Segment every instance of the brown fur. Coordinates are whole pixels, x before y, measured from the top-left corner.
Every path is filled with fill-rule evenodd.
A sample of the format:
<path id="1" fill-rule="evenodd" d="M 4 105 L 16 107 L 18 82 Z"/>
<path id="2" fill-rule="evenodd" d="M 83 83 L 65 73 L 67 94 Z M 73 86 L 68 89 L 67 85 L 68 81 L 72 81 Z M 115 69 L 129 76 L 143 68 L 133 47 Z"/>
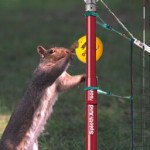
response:
<path id="1" fill-rule="evenodd" d="M 43 130 L 45 124 L 47 119 L 51 115 L 53 106 L 55 103 L 60 92 L 65 91 L 79 84 L 85 80 L 85 76 L 83 75 L 72 76 L 68 74 L 65 70 L 67 69 L 72 58 L 72 53 L 68 50 L 64 48 L 55 47 L 48 50 L 39 45 L 37 49 L 41 57 L 40 63 L 34 72 L 31 83 L 28 88 L 24 96 L 20 102 L 16 109 L 12 115 L 4 132 L 0 144 L 0 150 L 38 150 L 37 139 Z"/>

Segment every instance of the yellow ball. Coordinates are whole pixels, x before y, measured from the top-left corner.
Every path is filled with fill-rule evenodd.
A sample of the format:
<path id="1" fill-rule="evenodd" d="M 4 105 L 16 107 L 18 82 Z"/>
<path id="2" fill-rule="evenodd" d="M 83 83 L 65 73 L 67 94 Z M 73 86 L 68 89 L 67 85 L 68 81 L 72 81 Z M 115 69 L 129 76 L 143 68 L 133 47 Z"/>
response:
<path id="1" fill-rule="evenodd" d="M 75 50 L 76 55 L 79 60 L 84 63 L 86 63 L 86 36 L 81 37 L 78 41 L 78 46 Z M 102 55 L 103 51 L 103 44 L 101 40 L 99 39 L 101 38 L 96 37 L 96 61 L 98 61 Z"/>

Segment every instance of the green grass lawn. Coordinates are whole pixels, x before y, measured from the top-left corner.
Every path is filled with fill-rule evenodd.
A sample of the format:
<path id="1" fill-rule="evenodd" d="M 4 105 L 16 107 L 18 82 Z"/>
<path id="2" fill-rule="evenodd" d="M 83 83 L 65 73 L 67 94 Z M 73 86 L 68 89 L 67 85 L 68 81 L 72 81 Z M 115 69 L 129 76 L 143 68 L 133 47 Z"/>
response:
<path id="1" fill-rule="evenodd" d="M 22 97 L 30 81 L 34 69 L 39 62 L 39 59 L 36 50 L 37 45 L 43 45 L 44 47 L 59 46 L 69 47 L 80 37 L 85 34 L 84 2 L 85 1 L 73 1 L 67 0 L 61 1 L 57 0 L 53 1 L 49 0 L 42 1 L 42 0 L 25 1 L 19 0 L 4 0 L 0 2 L 0 73 L 0 77 L 1 81 L 0 86 L 0 135 L 1 135 L 10 115 L 18 102 Z M 45 128 L 46 128 L 40 139 L 40 146 L 41 150 L 83 150 L 85 143 L 85 114 L 84 85 L 73 89 L 61 95 L 58 101 L 54 107 L 54 111 Z M 130 95 L 130 66 L 129 62 L 130 50 L 130 43 L 117 35 L 97 27 L 97 35 L 102 39 L 104 46 L 104 52 L 103 56 L 99 62 L 97 62 L 97 74 L 99 77 L 99 86 L 105 90 L 113 92 L 117 94 L 126 95 Z M 104 150 L 128 150 L 130 146 L 130 102 L 100 95 L 98 97 L 98 138 L 99 149 Z M 131 0 L 128 0 L 122 7 L 119 0 L 110 1 L 110 5 L 117 14 L 127 26 L 137 37 L 141 39 L 142 32 L 140 10 L 139 12 L 140 3 L 134 0 L 136 5 L 130 5 Z M 69 72 L 73 74 L 85 73 L 85 65 L 80 62 L 75 58 L 70 67 Z M 98 6 L 98 10 L 103 18 L 104 18 L 117 29 L 121 30 L 119 26 L 116 22 L 102 6 L 99 2 Z M 150 37 L 149 31 L 146 38 Z M 128 20 L 132 19 L 132 23 Z"/>

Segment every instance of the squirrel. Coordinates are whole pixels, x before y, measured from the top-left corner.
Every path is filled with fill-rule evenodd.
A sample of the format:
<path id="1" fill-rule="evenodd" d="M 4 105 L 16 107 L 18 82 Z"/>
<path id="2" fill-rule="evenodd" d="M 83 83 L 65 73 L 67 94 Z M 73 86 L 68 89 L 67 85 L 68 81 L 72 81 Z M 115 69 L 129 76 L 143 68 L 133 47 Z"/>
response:
<path id="1" fill-rule="evenodd" d="M 85 81 L 85 76 L 84 74 L 72 76 L 66 72 L 73 57 L 73 53 L 68 49 L 61 47 L 55 47 L 48 49 L 46 49 L 41 45 L 37 47 L 37 51 L 40 56 L 40 62 L 38 66 L 33 73 L 32 80 L 27 89 L 25 94 L 20 102 L 17 106 L 8 123 L 1 138 L 0 143 L 0 150 L 38 150 L 38 142 L 37 140 L 40 135 L 44 129 L 44 125 L 45 125 L 47 120 L 51 115 L 53 110 L 53 106 L 55 103 L 60 93 L 72 88 L 81 83 Z"/>

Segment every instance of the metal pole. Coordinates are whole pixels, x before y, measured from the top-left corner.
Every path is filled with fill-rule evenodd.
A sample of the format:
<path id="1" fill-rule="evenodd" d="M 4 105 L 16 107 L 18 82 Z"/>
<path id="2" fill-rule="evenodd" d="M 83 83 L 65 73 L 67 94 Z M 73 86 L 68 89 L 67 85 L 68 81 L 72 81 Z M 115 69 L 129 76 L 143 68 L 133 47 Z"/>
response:
<path id="1" fill-rule="evenodd" d="M 96 16 L 93 15 L 89 13 L 90 14 L 86 16 L 86 76 L 87 74 L 86 82 L 86 86 L 89 87 L 91 87 L 91 89 L 89 88 L 89 90 L 86 90 L 86 150 L 96 150 L 98 149 L 97 140 L 97 89 L 93 90 L 92 87 L 97 87 L 96 68 Z M 85 7 L 86 14 L 88 12 L 96 12 L 96 0 L 84 0 L 86 4 Z"/>
<path id="2" fill-rule="evenodd" d="M 133 93 L 133 38 L 131 42 L 130 45 L 131 43 L 131 47 L 130 62 L 130 68 L 131 66 L 130 70 L 131 76 L 131 80 L 130 78 L 131 82 L 130 84 L 131 86 L 131 92 L 130 90 L 131 98 L 131 123 L 132 121 L 131 128 L 131 150 L 134 150 L 135 146 L 134 148 L 135 144 L 134 146 L 134 139 L 135 141 L 134 136 L 134 108 Z"/>
<path id="3" fill-rule="evenodd" d="M 142 93 L 144 96 L 145 92 L 144 94 L 145 90 L 145 46 L 143 45 L 142 61 Z M 143 0 L 143 42 L 145 45 L 145 30 L 146 26 L 145 28 L 146 20 L 145 15 L 146 13 L 145 12 L 146 8 L 145 10 L 146 7 L 145 2 L 146 4 L 145 0 Z"/>
<path id="4" fill-rule="evenodd" d="M 145 138 L 145 130 L 144 132 L 145 126 L 145 120 L 144 111 L 145 103 L 145 99 L 144 94 L 145 96 L 145 66 L 146 68 L 145 63 L 146 63 L 145 60 L 146 62 L 145 58 L 146 54 L 145 56 L 145 46 L 144 44 L 143 46 L 142 61 L 142 97 L 141 102 L 142 106 L 141 104 L 142 110 L 140 111 L 142 111 L 141 115 L 142 121 L 142 132 L 141 130 L 142 134 L 142 136 L 141 143 L 142 141 L 141 146 L 141 150 L 145 149 L 144 148 Z M 146 25 L 145 27 L 146 23 L 146 11 L 145 13 L 146 9 L 146 0 L 143 0 L 143 43 L 145 44 L 145 33 L 146 35 L 145 31 Z"/>

